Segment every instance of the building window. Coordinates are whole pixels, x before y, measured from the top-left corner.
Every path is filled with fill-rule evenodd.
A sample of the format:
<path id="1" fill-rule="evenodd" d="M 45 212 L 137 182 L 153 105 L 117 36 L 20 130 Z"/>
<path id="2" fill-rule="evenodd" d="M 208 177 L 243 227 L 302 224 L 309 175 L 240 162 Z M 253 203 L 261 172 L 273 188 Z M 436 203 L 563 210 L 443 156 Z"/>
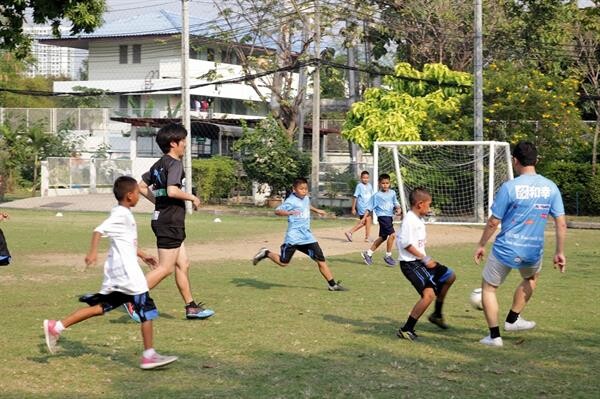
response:
<path id="1" fill-rule="evenodd" d="M 141 45 L 139 44 L 134 44 L 132 47 L 132 63 L 137 64 L 141 63 Z"/>
<path id="2" fill-rule="evenodd" d="M 128 96 L 126 95 L 123 95 L 119 96 L 119 109 L 122 111 L 126 111 L 128 108 Z"/>
<path id="3" fill-rule="evenodd" d="M 128 46 L 126 45 L 120 45 L 119 48 L 119 63 L 122 64 L 127 64 L 128 62 Z"/>
<path id="4" fill-rule="evenodd" d="M 228 98 L 221 98 L 220 100 L 221 106 L 221 110 L 219 110 L 223 113 L 229 113 L 227 114 L 233 113 L 233 100 Z"/>

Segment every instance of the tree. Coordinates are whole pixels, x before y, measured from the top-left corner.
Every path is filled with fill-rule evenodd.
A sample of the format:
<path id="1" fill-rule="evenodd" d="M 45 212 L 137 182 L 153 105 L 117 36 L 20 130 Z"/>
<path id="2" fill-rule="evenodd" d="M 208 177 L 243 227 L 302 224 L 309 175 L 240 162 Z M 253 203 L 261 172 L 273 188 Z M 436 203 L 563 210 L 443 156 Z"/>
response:
<path id="1" fill-rule="evenodd" d="M 398 63 L 395 68 L 395 76 L 386 76 L 382 88 L 369 88 L 365 93 L 364 100 L 353 104 L 346 117 L 342 132 L 342 136 L 366 149 L 371 149 L 374 141 L 418 141 L 426 133 L 425 128 L 428 120 L 437 118 L 456 119 L 460 118 L 461 102 L 470 93 L 471 77 L 467 73 L 452 71 L 442 64 L 431 64 L 425 65 L 422 72 L 415 69 L 406 63 Z"/>
<path id="2" fill-rule="evenodd" d="M 60 36 L 59 29 L 64 20 L 69 20 L 72 24 L 70 31 L 74 35 L 81 32 L 89 33 L 102 24 L 102 15 L 105 10 L 105 0 L 72 0 L 68 1 L 56 0 L 4 0 L 0 8 L 0 48 L 13 52 L 18 59 L 25 59 L 30 53 L 31 38 L 23 30 L 23 24 L 28 10 L 32 10 L 33 23 L 40 24 L 51 22 L 54 36 Z"/>
<path id="3" fill-rule="evenodd" d="M 268 184 L 272 189 L 271 194 L 276 195 L 290 187 L 294 178 L 307 176 L 310 171 L 310 158 L 298 150 L 296 145 L 289 141 L 286 134 L 277 121 L 271 117 L 263 120 L 253 131 L 244 126 L 244 134 L 235 144 L 236 151 L 240 151 L 242 165 L 249 179 L 256 182 Z"/>
<path id="4" fill-rule="evenodd" d="M 52 83 L 48 78 L 42 77 L 38 77 L 30 78 L 25 75 L 26 65 L 30 60 L 18 60 L 13 53 L 0 50 L 0 89 L 7 88 L 23 90 L 44 91 L 51 91 Z M 5 91 L 0 91 L 0 107 L 15 108 L 38 108 L 53 107 L 55 103 L 53 99 L 49 97 L 28 95 L 17 94 Z"/>

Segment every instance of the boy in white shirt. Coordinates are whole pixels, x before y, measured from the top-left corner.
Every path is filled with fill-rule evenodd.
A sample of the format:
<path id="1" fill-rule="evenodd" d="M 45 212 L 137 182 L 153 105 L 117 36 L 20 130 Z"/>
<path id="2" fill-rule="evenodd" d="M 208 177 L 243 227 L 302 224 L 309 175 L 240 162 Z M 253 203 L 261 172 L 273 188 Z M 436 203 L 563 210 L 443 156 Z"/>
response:
<path id="1" fill-rule="evenodd" d="M 414 287 L 421 296 L 413 308 L 405 324 L 397 331 L 397 336 L 403 339 L 414 340 L 418 337 L 414 330 L 417 321 L 435 298 L 435 311 L 428 318 L 430 322 L 443 329 L 448 329 L 442 314 L 443 302 L 448 290 L 456 279 L 454 272 L 449 268 L 437 262 L 425 253 L 426 237 L 426 229 L 422 218 L 429 213 L 432 200 L 430 193 L 425 188 L 416 188 L 411 192 L 409 197 L 411 208 L 404 218 L 396 241 L 399 252 L 400 268 L 406 278 Z"/>
<path id="2" fill-rule="evenodd" d="M 60 335 L 66 328 L 95 316 L 100 316 L 130 301 L 140 316 L 144 350 L 140 363 L 141 369 L 151 369 L 164 366 L 177 360 L 176 356 L 161 356 L 153 348 L 152 320 L 158 317 L 158 311 L 148 291 L 148 287 L 144 274 L 137 261 L 138 255 L 147 265 L 157 266 L 157 259 L 137 249 L 137 230 L 135 221 L 130 209 L 136 205 L 139 199 L 139 190 L 137 180 L 128 176 L 120 176 L 114 183 L 113 192 L 119 204 L 112 209 L 110 217 L 94 230 L 91 245 L 85 260 L 86 265 L 94 264 L 97 260 L 98 244 L 102 236 L 111 238 L 109 253 L 104 265 L 104 279 L 99 293 L 87 296 L 83 299 L 90 307 L 77 310 L 62 320 L 44 320 L 43 325 L 47 347 L 51 353 L 55 353 Z"/>

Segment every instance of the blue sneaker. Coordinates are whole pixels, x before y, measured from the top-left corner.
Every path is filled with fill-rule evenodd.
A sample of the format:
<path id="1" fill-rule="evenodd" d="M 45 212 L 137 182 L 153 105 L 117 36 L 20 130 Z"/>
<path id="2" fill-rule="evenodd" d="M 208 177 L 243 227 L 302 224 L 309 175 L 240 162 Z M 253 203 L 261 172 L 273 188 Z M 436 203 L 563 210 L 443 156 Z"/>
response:
<path id="1" fill-rule="evenodd" d="M 387 256 L 387 255 L 383 258 L 387 266 L 392 267 L 393 267 L 397 264 L 396 263 L 392 256 Z"/>
<path id="2" fill-rule="evenodd" d="M 363 251 L 362 253 L 361 251 L 361 255 L 366 265 L 372 265 L 373 261 L 372 260 L 372 256 L 368 255 L 368 253 L 367 251 Z"/>
<path id="3" fill-rule="evenodd" d="M 186 313 L 186 319 L 205 319 L 211 317 L 215 313 L 213 310 L 205 308 L 203 303 L 199 303 L 197 304 L 193 303 L 185 307 Z"/>
<path id="4" fill-rule="evenodd" d="M 125 303 L 123 306 L 130 317 L 133 320 L 138 323 L 142 322 L 141 321 L 139 314 L 136 312 L 134 308 L 132 303 L 128 302 L 129 303 Z"/>

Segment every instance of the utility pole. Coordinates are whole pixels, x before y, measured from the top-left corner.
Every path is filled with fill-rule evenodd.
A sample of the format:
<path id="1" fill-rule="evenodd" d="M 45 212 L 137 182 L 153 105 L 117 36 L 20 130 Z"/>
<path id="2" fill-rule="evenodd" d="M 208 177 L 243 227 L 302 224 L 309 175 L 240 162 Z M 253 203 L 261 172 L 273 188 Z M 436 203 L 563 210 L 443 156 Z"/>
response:
<path id="1" fill-rule="evenodd" d="M 351 40 L 348 44 L 347 52 L 348 64 L 348 85 L 349 91 L 348 108 L 350 108 L 357 99 L 357 71 L 353 69 L 356 67 L 356 52 L 354 38 L 354 33 L 353 31 Z M 357 145 L 349 141 L 351 160 L 351 168 L 353 175 L 358 175 L 357 154 Z M 351 22 L 347 19 L 346 24 L 347 31 L 350 31 Z"/>
<path id="2" fill-rule="evenodd" d="M 482 42 L 482 0 L 474 0 L 474 141 L 483 141 L 483 71 Z M 484 204 L 483 200 L 484 194 L 483 149 L 482 145 L 476 145 L 474 153 L 475 167 L 475 185 L 474 189 L 475 193 L 475 216 L 477 222 L 484 222 Z"/>
<path id="3" fill-rule="evenodd" d="M 319 0 L 315 0 L 314 3 L 315 10 L 314 15 L 314 31 L 315 35 L 314 44 L 314 51 L 317 62 L 313 78 L 313 100 L 312 123 L 312 162 L 311 185 L 311 195 L 314 205 L 318 205 L 319 185 L 320 159 L 320 33 Z"/>
<path id="4" fill-rule="evenodd" d="M 190 92 L 189 67 L 189 0 L 182 0 L 182 19 L 181 42 L 181 89 L 182 119 L 182 123 L 188 133 L 186 137 L 186 150 L 184 160 L 184 169 L 186 182 L 185 187 L 185 191 L 190 194 L 192 193 L 192 161 L 191 152 L 192 142 L 191 137 L 192 133 L 191 129 L 190 110 Z M 187 214 L 192 214 L 192 203 L 189 201 L 185 201 L 186 207 Z"/>
<path id="5" fill-rule="evenodd" d="M 299 74 L 299 95 L 301 95 L 301 100 L 299 105 L 298 120 L 298 150 L 303 151 L 305 116 L 304 107 L 306 95 L 307 79 L 307 66 L 301 66 Z M 307 21 L 302 17 L 303 25 L 302 40 L 305 44 L 308 40 L 309 36 Z"/>

